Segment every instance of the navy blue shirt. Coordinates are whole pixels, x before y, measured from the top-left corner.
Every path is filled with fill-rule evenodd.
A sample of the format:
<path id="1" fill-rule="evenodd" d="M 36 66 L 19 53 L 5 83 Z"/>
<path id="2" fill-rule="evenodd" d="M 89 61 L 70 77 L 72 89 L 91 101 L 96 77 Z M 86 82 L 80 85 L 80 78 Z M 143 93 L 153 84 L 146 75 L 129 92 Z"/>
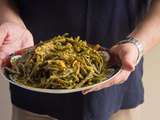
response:
<path id="1" fill-rule="evenodd" d="M 36 44 L 41 40 L 45 40 L 50 38 L 55 35 L 66 33 L 70 33 L 70 35 L 75 36 L 80 35 L 82 39 L 84 39 L 91 43 L 98 43 L 105 47 L 110 48 L 114 44 L 120 40 L 124 39 L 134 28 L 137 23 L 143 16 L 147 7 L 148 0 L 47 0 L 43 1 L 35 0 L 15 0 L 20 15 L 28 29 L 32 32 Z M 143 70 L 142 67 L 143 65 L 141 60 L 135 71 L 131 74 L 126 82 L 120 85 L 115 85 L 109 88 L 104 89 L 99 91 L 90 93 L 86 95 L 82 95 L 80 92 L 68 94 L 60 94 L 62 95 L 40 93 L 26 90 L 15 86 L 10 84 L 10 89 L 11 93 L 12 103 L 19 107 L 36 113 L 43 114 L 47 114 L 61 120 L 108 120 L 112 114 L 120 109 L 132 108 L 142 103 L 144 99 L 144 91 L 141 79 L 142 79 Z"/>

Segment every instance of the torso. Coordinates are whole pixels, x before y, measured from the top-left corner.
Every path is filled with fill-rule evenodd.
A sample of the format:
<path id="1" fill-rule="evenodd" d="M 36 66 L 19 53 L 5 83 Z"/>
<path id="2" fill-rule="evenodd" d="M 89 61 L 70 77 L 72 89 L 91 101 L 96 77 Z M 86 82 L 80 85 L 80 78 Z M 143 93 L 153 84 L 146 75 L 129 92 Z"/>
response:
<path id="1" fill-rule="evenodd" d="M 70 33 L 73 37 L 74 36 L 80 35 L 82 39 L 84 39 L 91 43 L 99 43 L 105 47 L 110 47 L 116 42 L 122 39 L 127 35 L 133 30 L 138 19 L 143 16 L 143 11 L 146 7 L 147 0 L 120 0 L 80 0 L 74 1 L 76 0 L 48 0 L 44 1 L 34 0 L 26 0 L 20 1 L 16 0 L 21 16 L 29 30 L 33 33 L 34 39 L 36 43 L 41 40 L 45 40 L 50 38 L 55 35 L 66 33 Z M 143 88 L 142 84 L 140 80 L 142 76 L 142 60 L 141 62 L 125 84 L 116 86 L 86 95 L 85 96 L 80 93 L 61 95 L 43 94 L 25 90 L 11 85 L 11 92 L 12 102 L 16 105 L 22 108 L 33 112 L 47 114 L 59 118 L 62 120 L 105 120 L 114 112 L 121 108 L 130 107 L 135 106 L 143 101 Z M 129 87 L 133 87 L 134 91 L 129 89 Z M 129 101 L 128 99 L 132 98 L 133 100 Z M 127 98 L 128 94 L 130 98 Z"/>

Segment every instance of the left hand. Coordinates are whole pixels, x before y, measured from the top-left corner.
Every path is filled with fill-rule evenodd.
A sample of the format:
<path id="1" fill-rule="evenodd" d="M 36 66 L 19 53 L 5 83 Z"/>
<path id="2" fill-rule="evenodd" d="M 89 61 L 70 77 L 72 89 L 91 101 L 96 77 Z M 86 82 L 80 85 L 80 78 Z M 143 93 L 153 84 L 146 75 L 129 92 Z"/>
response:
<path id="1" fill-rule="evenodd" d="M 101 90 L 101 89 L 113 86 L 113 85 L 120 84 L 124 83 L 128 78 L 132 71 L 134 71 L 136 63 L 136 62 L 138 55 L 138 51 L 136 47 L 131 43 L 124 43 L 126 44 L 122 44 L 116 45 L 111 48 L 111 52 L 116 55 L 120 58 L 122 64 L 122 68 L 119 74 L 114 77 L 114 78 L 109 81 L 106 81 L 105 83 L 98 85 L 97 86 L 87 90 L 86 90 L 81 93 L 85 94 L 95 91 Z"/>

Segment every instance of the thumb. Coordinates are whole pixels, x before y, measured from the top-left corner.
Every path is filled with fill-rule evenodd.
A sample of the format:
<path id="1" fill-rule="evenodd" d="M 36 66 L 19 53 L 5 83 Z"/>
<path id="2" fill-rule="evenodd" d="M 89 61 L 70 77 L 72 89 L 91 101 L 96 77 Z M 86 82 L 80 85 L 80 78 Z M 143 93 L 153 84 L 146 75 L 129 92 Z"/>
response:
<path id="1" fill-rule="evenodd" d="M 13 53 L 21 48 L 21 41 L 17 40 L 15 40 L 13 39 L 12 41 L 11 36 L 6 36 L 5 40 L 4 40 L 2 45 L 0 47 L 0 59 L 3 59 L 10 55 L 12 53 Z"/>
<path id="2" fill-rule="evenodd" d="M 5 38 L 5 42 L 2 43 L 4 44 L 0 46 L 0 59 L 4 59 L 5 58 L 12 53 L 14 53 L 14 52 L 23 48 L 27 48 L 28 47 L 33 46 L 33 38 L 31 34 L 27 31 L 28 30 L 24 31 L 24 33 L 21 38 L 15 40 L 13 39 L 12 41 L 12 38 L 10 36 Z"/>
<path id="3" fill-rule="evenodd" d="M 121 51 L 120 55 L 119 56 L 121 60 L 122 64 L 122 69 L 125 69 L 129 71 L 134 71 L 135 67 L 135 62 L 133 58 L 134 58 L 132 54 L 128 52 L 124 51 Z"/>

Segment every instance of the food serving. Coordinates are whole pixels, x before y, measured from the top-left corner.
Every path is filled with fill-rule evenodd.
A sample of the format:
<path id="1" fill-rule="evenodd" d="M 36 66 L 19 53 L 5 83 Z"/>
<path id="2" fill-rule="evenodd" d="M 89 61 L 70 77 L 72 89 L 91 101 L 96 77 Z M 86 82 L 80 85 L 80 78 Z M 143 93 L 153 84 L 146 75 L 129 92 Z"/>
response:
<path id="1" fill-rule="evenodd" d="M 66 34 L 61 36 L 56 36 L 50 40 L 42 42 L 31 48 L 27 50 L 20 56 L 16 56 L 16 60 L 15 58 L 11 60 L 11 67 L 5 67 L 5 71 L 6 71 L 10 79 L 14 80 L 19 83 L 28 86 L 36 88 L 55 89 L 74 89 L 93 85 L 101 82 L 105 80 L 109 77 L 111 73 L 111 69 L 108 68 L 108 64 L 109 56 L 106 56 L 102 50 L 100 45 L 88 45 L 86 41 L 81 40 L 80 37 L 70 37 Z"/>

